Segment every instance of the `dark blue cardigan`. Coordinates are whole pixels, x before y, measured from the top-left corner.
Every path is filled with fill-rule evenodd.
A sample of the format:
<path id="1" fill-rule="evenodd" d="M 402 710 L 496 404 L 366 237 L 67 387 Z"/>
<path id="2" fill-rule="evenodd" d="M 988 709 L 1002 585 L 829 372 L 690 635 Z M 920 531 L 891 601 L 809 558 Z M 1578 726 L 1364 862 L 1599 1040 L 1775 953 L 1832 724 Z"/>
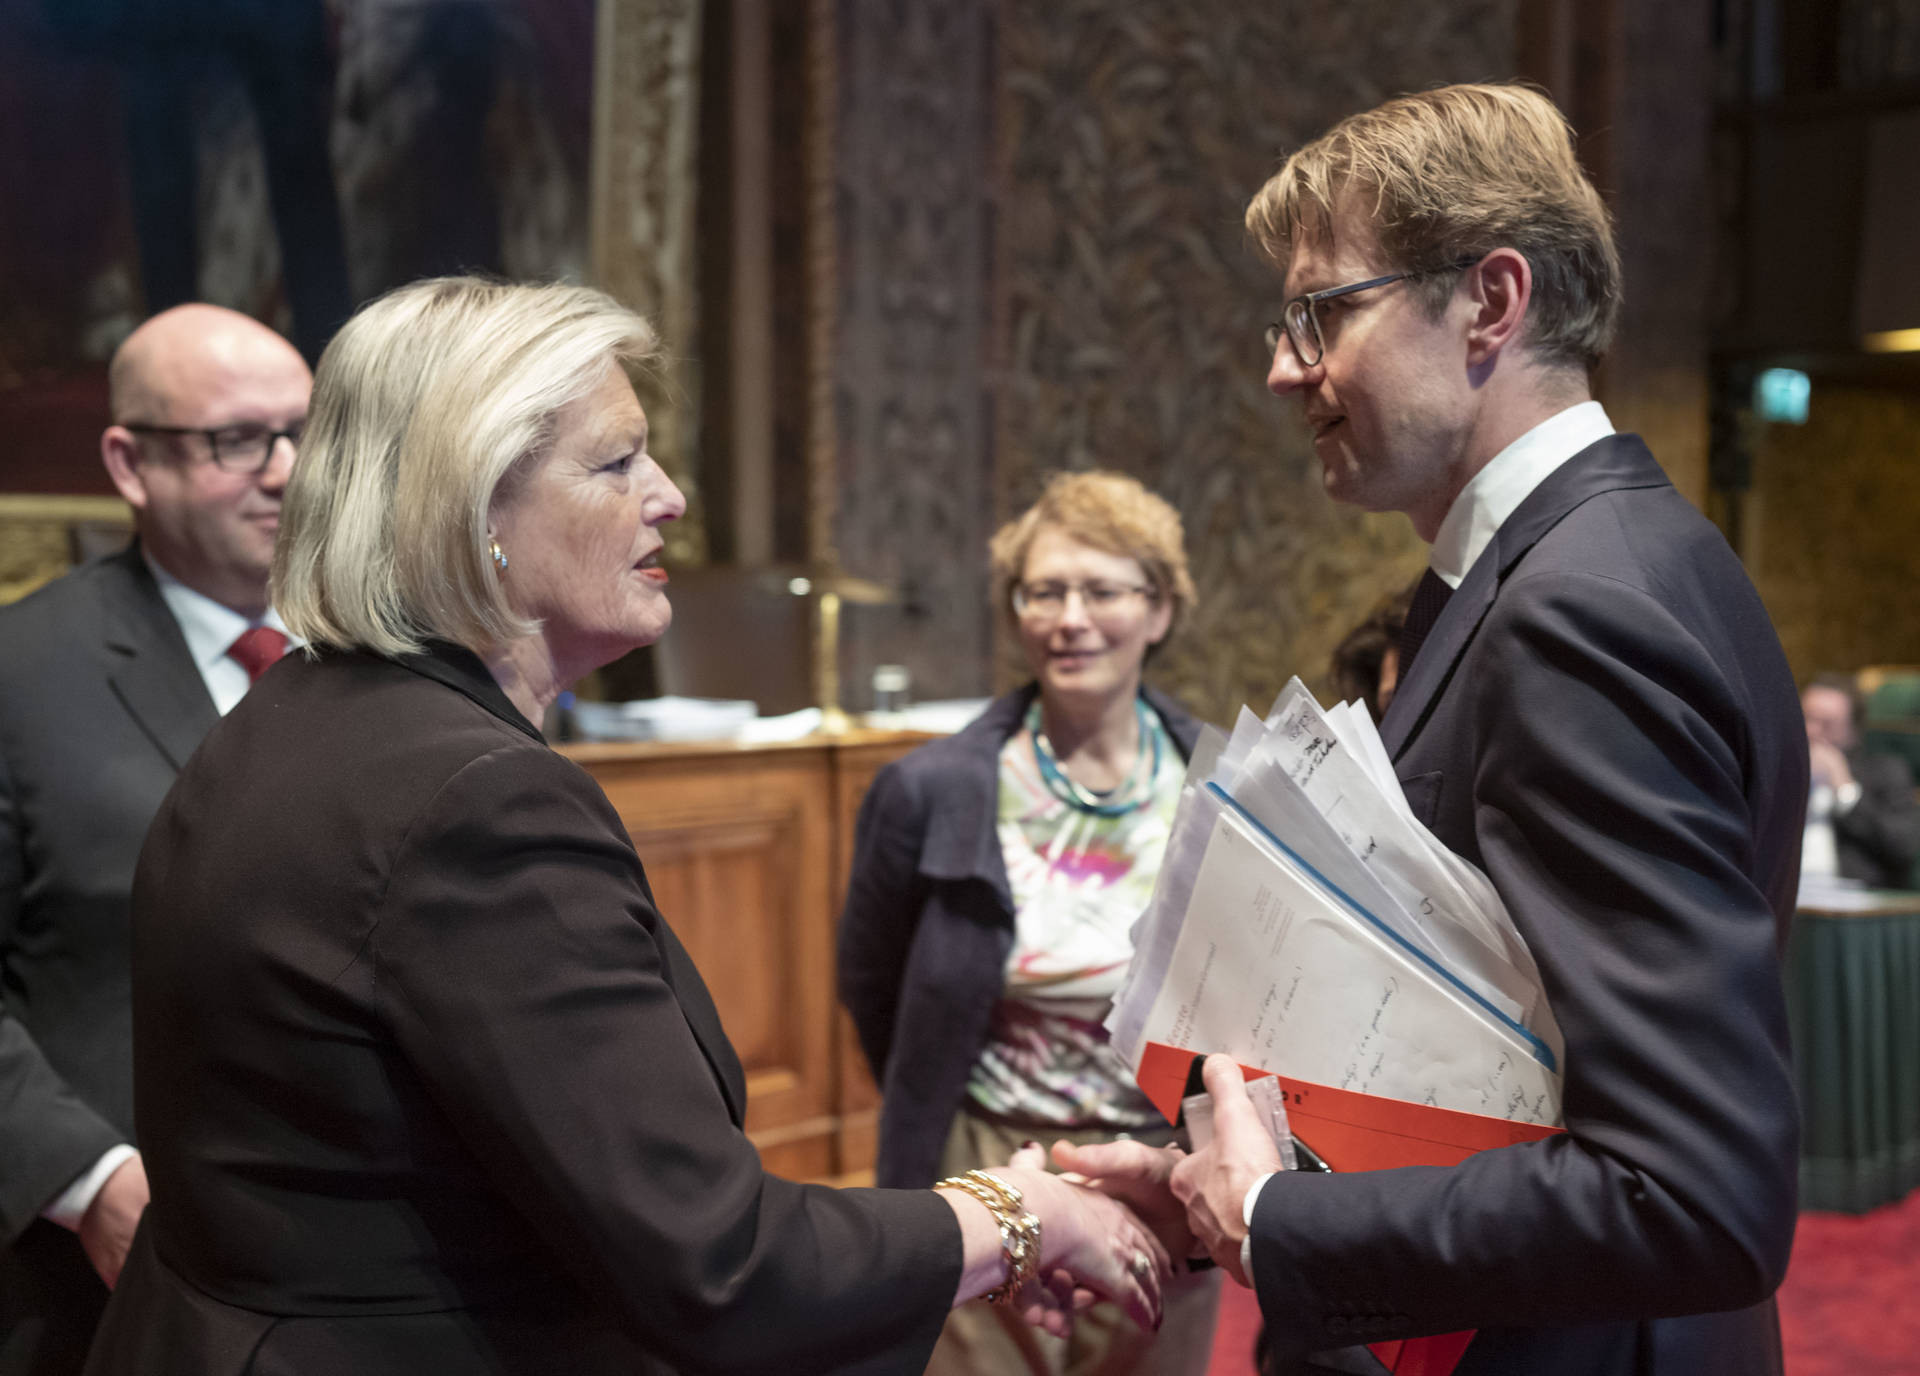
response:
<path id="1" fill-rule="evenodd" d="M 983 715 L 952 737 L 929 743 L 881 769 L 862 804 L 838 945 L 839 991 L 883 1095 L 875 1182 L 882 1187 L 922 1188 L 932 1184 L 950 1123 L 961 1104 L 970 1070 L 984 1043 L 992 1008 L 1003 992 L 1005 966 L 1014 935 L 1013 905 L 996 825 L 1000 751 L 1019 727 L 1037 689 L 1032 685 L 994 700 Z M 1149 689 L 1143 692 L 1185 757 L 1191 753 L 1200 725 L 1173 701 Z"/>

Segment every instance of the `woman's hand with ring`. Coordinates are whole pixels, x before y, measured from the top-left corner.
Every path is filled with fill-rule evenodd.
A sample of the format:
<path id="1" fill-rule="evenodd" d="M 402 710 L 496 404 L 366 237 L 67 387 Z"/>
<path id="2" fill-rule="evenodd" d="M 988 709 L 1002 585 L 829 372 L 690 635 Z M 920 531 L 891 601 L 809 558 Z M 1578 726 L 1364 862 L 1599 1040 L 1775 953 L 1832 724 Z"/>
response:
<path id="1" fill-rule="evenodd" d="M 1118 1304 L 1144 1329 L 1157 1330 L 1162 1314 L 1161 1288 L 1172 1273 L 1166 1248 L 1129 1208 L 1109 1196 L 1023 1162 L 1041 1160 L 1036 1148 L 1013 1158 L 1021 1164 L 994 1171 L 1023 1192 L 1027 1207 L 1042 1220 L 1042 1252 L 1039 1273 L 1047 1293 L 1027 1300 L 1027 1317 L 1054 1333 L 1063 1333 L 1070 1324 L 1071 1312 L 1100 1297 Z"/>

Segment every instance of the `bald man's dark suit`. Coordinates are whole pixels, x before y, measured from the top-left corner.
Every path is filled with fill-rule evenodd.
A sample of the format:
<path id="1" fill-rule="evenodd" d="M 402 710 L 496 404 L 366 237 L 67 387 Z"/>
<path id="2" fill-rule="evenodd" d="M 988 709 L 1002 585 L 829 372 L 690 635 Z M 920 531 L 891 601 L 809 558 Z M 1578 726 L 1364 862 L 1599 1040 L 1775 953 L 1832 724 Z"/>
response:
<path id="1" fill-rule="evenodd" d="M 185 641 L 136 547 L 83 567 L 0 612 L 0 1164 L 0 1373 L 78 1371 L 107 1293 L 72 1233 L 37 1217 L 49 1201 L 132 1130 L 128 920 L 133 870 L 149 823 L 184 762 L 219 717 Z"/>
<path id="2" fill-rule="evenodd" d="M 1254 1281 L 1276 1348 L 1295 1354 L 1417 1334 L 1477 1328 L 1459 1376 L 1756 1376 L 1781 1369 L 1772 1295 L 1785 1267 L 1795 1216 L 1797 1121 L 1778 964 L 1796 889 L 1809 756 L 1794 687 L 1766 612 L 1725 540 L 1672 488 L 1639 438 L 1617 435 L 1585 449 L 1544 480 L 1497 532 L 1440 615 L 1383 721 L 1382 734 L 1411 805 L 1442 842 L 1486 871 L 1536 957 L 1565 1040 L 1564 1136 L 1482 1154 L 1455 1168 L 1273 1178 L 1260 1193 L 1252 1225 Z"/>

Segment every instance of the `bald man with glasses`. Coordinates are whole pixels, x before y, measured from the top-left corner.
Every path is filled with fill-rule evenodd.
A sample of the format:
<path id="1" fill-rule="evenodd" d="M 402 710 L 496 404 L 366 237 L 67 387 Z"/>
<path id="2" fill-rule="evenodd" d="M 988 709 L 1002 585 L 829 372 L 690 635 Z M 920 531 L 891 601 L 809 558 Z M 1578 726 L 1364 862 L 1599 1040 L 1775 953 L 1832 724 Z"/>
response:
<path id="1" fill-rule="evenodd" d="M 179 769 L 209 729 L 288 644 L 268 601 L 268 573 L 284 490 L 306 413 L 312 377 L 297 350 L 250 317 L 196 303 L 155 315 L 125 340 L 109 367 L 112 420 L 101 436 L 101 460 L 135 515 L 138 536 L 127 550 L 80 568 L 0 613 L 0 1163 L 0 1376 L 77 1372 L 148 1195 L 132 1124 L 128 907 L 133 871 L 148 824 Z"/>

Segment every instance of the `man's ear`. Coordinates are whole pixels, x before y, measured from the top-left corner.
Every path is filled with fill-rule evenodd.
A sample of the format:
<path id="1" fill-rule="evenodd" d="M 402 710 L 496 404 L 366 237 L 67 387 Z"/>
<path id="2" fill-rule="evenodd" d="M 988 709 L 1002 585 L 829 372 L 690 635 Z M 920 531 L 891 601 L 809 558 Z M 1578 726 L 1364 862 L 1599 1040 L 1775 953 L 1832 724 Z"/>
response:
<path id="1" fill-rule="evenodd" d="M 103 465 L 120 496 L 137 512 L 143 512 L 148 504 L 148 496 L 137 456 L 137 438 L 123 426 L 111 425 L 102 434 L 100 444 Z"/>
<path id="2" fill-rule="evenodd" d="M 1532 289 L 1531 267 L 1525 256 L 1514 248 L 1496 248 L 1468 270 L 1466 285 L 1474 307 L 1467 338 L 1469 364 L 1485 364 L 1513 345 L 1523 329 Z"/>

